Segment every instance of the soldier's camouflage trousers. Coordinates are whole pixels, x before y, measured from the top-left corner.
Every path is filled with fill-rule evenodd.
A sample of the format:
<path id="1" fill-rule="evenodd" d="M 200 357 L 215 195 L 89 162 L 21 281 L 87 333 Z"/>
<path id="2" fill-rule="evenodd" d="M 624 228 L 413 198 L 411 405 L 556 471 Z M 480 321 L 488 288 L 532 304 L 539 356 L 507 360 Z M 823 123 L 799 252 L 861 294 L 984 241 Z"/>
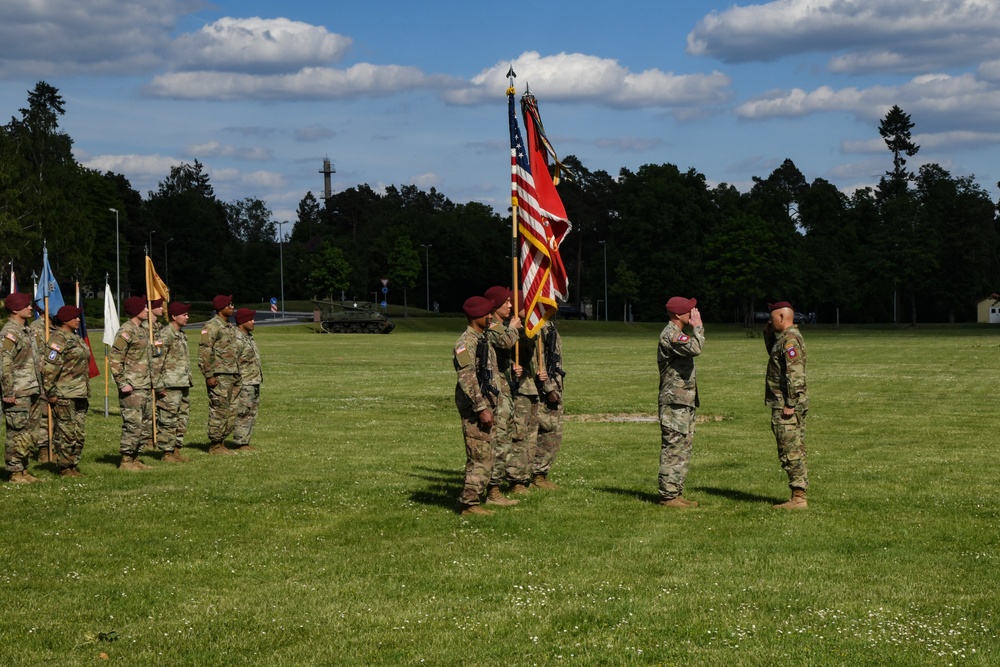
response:
<path id="1" fill-rule="evenodd" d="M 218 382 L 214 387 L 208 387 L 209 411 L 207 435 L 211 443 L 221 443 L 234 430 L 236 421 L 236 400 L 241 388 L 239 376 L 232 374 L 214 375 Z"/>
<path id="2" fill-rule="evenodd" d="M 153 393 L 151 389 L 133 389 L 130 393 L 126 394 L 119 393 L 119 401 L 123 423 L 120 446 L 119 450 L 121 454 L 133 456 L 139 453 L 152 443 L 152 407 Z"/>
<path id="3" fill-rule="evenodd" d="M 533 474 L 547 475 L 558 453 L 562 438 L 562 425 L 564 410 L 562 401 L 555 404 L 549 404 L 543 396 L 538 408 L 538 426 L 533 468 Z"/>
<path id="4" fill-rule="evenodd" d="M 480 427 L 477 413 L 469 409 L 460 412 L 467 459 L 466 459 L 464 488 L 460 497 L 460 502 L 465 505 L 479 505 L 480 497 L 485 491 L 493 471 L 494 442 L 496 431 L 495 427 L 488 431 L 483 431 Z"/>
<path id="5" fill-rule="evenodd" d="M 538 431 L 538 396 L 515 395 L 514 400 L 513 425 L 511 448 L 506 468 L 506 474 L 509 482 L 526 484 L 530 482 L 533 467 Z"/>
<path id="6" fill-rule="evenodd" d="M 689 466 L 695 431 L 695 408 L 676 404 L 666 405 L 660 404 L 659 409 L 659 418 L 661 429 L 661 450 L 658 477 L 659 492 L 661 499 L 668 500 L 682 495 Z"/>
<path id="7" fill-rule="evenodd" d="M 190 416 L 190 388 L 186 387 L 179 388 L 167 388 L 164 396 L 156 400 L 157 418 L 157 444 L 159 449 L 165 452 L 169 452 L 182 447 L 185 435 L 188 428 Z"/>
<path id="8" fill-rule="evenodd" d="M 234 444 L 238 446 L 249 445 L 257 416 L 260 402 L 260 385 L 243 385 L 237 397 L 236 420 L 233 435 Z"/>
<path id="9" fill-rule="evenodd" d="M 45 401 L 39 400 L 39 413 L 33 433 L 34 449 L 36 451 L 40 448 L 49 446 L 49 432 L 48 428 L 49 416 L 49 404 Z"/>
<path id="10" fill-rule="evenodd" d="M 494 414 L 494 430 L 496 431 L 494 449 L 494 462 L 490 485 L 498 486 L 503 481 L 512 446 L 513 422 L 513 399 L 509 392 L 501 391 Z"/>
<path id="11" fill-rule="evenodd" d="M 53 418 L 53 443 L 57 457 L 57 465 L 61 468 L 78 467 L 85 441 L 85 431 L 86 417 L 89 406 L 89 400 L 85 398 L 59 398 L 54 405 L 49 405 Z"/>
<path id="12" fill-rule="evenodd" d="M 37 427 L 41 411 L 41 402 L 36 394 L 31 396 L 17 397 L 15 404 L 1 403 L 6 427 L 5 448 L 5 456 L 6 470 L 10 472 L 21 472 L 27 468 L 29 458 L 36 449 L 35 439 Z"/>
<path id="13" fill-rule="evenodd" d="M 808 488 L 807 461 L 806 457 L 805 436 L 806 417 L 808 410 L 796 410 L 792 417 L 783 417 L 781 408 L 772 409 L 771 425 L 776 441 L 778 454 L 782 469 L 786 472 L 789 480 L 789 486 L 792 490 L 799 489 L 805 492 Z"/>

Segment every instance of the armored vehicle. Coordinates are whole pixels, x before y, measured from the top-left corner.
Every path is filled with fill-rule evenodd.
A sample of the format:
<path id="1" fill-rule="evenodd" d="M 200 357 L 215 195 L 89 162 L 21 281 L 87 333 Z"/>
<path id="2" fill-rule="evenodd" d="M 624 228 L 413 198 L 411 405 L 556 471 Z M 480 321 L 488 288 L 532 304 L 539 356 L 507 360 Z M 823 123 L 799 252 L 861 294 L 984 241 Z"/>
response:
<path id="1" fill-rule="evenodd" d="M 320 300 L 315 298 L 312 302 L 319 313 L 319 320 L 324 331 L 330 333 L 390 333 L 395 325 L 380 310 L 377 304 L 357 301 L 336 301 L 329 299 Z"/>

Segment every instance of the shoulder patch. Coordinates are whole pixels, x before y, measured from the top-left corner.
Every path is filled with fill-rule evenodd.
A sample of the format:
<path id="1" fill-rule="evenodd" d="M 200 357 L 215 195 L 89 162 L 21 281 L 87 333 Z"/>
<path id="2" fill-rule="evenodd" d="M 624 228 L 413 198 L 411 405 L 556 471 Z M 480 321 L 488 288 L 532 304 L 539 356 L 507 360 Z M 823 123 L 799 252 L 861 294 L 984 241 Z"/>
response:
<path id="1" fill-rule="evenodd" d="M 796 359 L 799 355 L 797 348 L 793 345 L 786 348 L 786 353 L 789 359 Z"/>
<path id="2" fill-rule="evenodd" d="M 119 331 L 118 336 L 126 341 L 131 341 L 131 335 L 126 331 Z"/>
<path id="3" fill-rule="evenodd" d="M 59 351 L 59 350 L 54 347 L 53 348 L 49 353 L 47 357 L 49 361 L 55 361 L 58 355 Z"/>
<path id="4" fill-rule="evenodd" d="M 58 352 L 62 351 L 62 346 L 55 342 L 51 342 L 50 344 L 50 348 L 55 351 Z"/>
<path id="5" fill-rule="evenodd" d="M 690 340 L 689 336 L 683 333 L 679 333 L 674 337 L 673 342 L 677 342 L 682 343 L 686 342 Z"/>
<path id="6" fill-rule="evenodd" d="M 201 335 L 202 333 L 203 335 L 208 333 L 208 329 L 207 328 L 203 328 L 201 331 Z"/>
<path id="7" fill-rule="evenodd" d="M 475 360 L 474 356 L 467 347 L 463 341 L 454 349 L 455 357 L 458 364 L 462 367 L 468 366 L 473 364 Z"/>
<path id="8" fill-rule="evenodd" d="M 12 341 L 16 343 L 18 340 L 17 336 L 12 332 L 8 332 L 5 336 L 5 338 Z"/>

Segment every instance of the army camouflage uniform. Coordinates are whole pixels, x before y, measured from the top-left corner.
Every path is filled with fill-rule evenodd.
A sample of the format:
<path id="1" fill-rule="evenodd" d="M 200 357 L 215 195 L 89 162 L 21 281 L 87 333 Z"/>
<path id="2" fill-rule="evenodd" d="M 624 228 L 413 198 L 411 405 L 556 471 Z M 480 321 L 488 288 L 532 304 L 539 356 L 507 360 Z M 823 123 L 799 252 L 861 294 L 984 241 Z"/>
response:
<path id="1" fill-rule="evenodd" d="M 513 428 L 511 450 L 506 469 L 507 478 L 514 484 L 528 485 L 531 479 L 538 433 L 538 408 L 539 396 L 536 382 L 538 367 L 536 352 L 537 336 L 529 339 L 522 329 L 519 347 L 519 364 L 523 369 L 518 391 L 513 393 L 514 403 Z"/>
<path id="2" fill-rule="evenodd" d="M 123 423 L 119 451 L 123 456 L 135 458 L 148 444 L 152 444 L 152 408 L 155 392 L 163 389 L 158 373 L 154 379 L 154 368 L 159 365 L 159 357 L 162 352 L 162 341 L 156 338 L 151 346 L 149 339 L 149 330 L 130 319 L 123 324 L 117 334 L 108 356 L 110 372 L 119 390 L 119 401 Z M 132 391 L 126 394 L 121 390 L 126 385 L 132 385 Z"/>
<path id="3" fill-rule="evenodd" d="M 486 431 L 481 430 L 478 414 L 486 409 L 495 410 L 498 397 L 488 392 L 483 395 L 477 373 L 478 363 L 477 348 L 482 343 L 489 347 L 489 371 L 492 376 L 495 389 L 498 375 L 496 355 L 485 336 L 469 326 L 458 339 L 454 347 L 454 364 L 457 374 L 455 396 L 456 404 L 462 423 L 466 451 L 465 484 L 459 500 L 464 506 L 477 506 L 492 476 L 494 461 L 494 442 L 496 435 L 496 427 Z"/>
<path id="4" fill-rule="evenodd" d="M 512 382 L 515 386 L 513 368 L 513 356 L 515 345 L 518 339 L 518 330 L 508 328 L 503 322 L 493 321 L 490 327 L 485 334 L 496 356 L 499 371 L 496 376 L 498 388 L 500 392 L 494 414 L 495 442 L 493 472 L 490 481 L 490 486 L 499 486 L 504 478 L 511 448 L 513 421 L 513 411 Z"/>
<path id="5" fill-rule="evenodd" d="M 77 333 L 59 328 L 51 329 L 43 364 L 43 385 L 48 399 L 56 398 L 56 402 L 50 405 L 53 417 L 53 444 L 57 458 L 57 465 L 62 470 L 78 468 L 85 440 L 85 428 L 90 392 L 89 372 L 90 350 L 85 341 Z"/>
<path id="6" fill-rule="evenodd" d="M 184 332 L 169 324 L 162 329 L 160 337 L 163 342 L 163 352 L 158 373 L 164 388 L 163 394 L 156 402 L 158 435 L 158 448 L 167 453 L 182 448 L 190 417 L 190 389 L 193 383 L 187 336 Z"/>
<path id="7" fill-rule="evenodd" d="M 555 324 L 549 320 L 544 326 L 539 335 L 542 340 L 543 348 L 546 352 L 545 361 L 549 379 L 540 385 L 540 398 L 538 410 L 538 432 L 533 467 L 533 475 L 547 476 L 560 449 L 562 437 L 562 424 L 564 411 L 563 396 L 564 379 L 563 379 L 561 338 Z M 551 392 L 557 393 L 557 401 L 553 403 L 548 398 Z M 549 358 L 549 351 L 554 351 L 554 359 Z"/>
<path id="8" fill-rule="evenodd" d="M 40 402 L 38 421 L 33 432 L 33 437 L 39 460 L 47 460 L 47 449 L 49 445 L 49 404 L 44 400 Z M 48 348 L 45 333 L 45 326 L 46 318 L 42 316 L 32 320 L 28 325 L 29 330 L 35 338 L 35 347 L 40 360 Z M 58 327 L 50 321 L 50 335 Z M 54 454 L 53 450 L 53 460 L 55 460 Z"/>
<path id="9" fill-rule="evenodd" d="M 661 500 L 666 501 L 682 496 L 692 450 L 695 431 L 695 412 L 699 404 L 694 358 L 702 353 L 704 342 L 704 328 L 700 326 L 693 327 L 693 333 L 688 335 L 672 320 L 666 325 L 659 338 L 657 357 L 660 379 L 658 402 L 659 419 L 661 430 L 661 450 L 658 483 Z"/>
<path id="10" fill-rule="evenodd" d="M 242 387 L 237 397 L 236 422 L 233 434 L 234 444 L 241 447 L 249 445 L 258 412 L 260 400 L 260 386 L 262 382 L 262 369 L 260 355 L 253 334 L 236 327 L 236 334 L 240 347 L 238 366 Z"/>
<path id="11" fill-rule="evenodd" d="M 5 451 L 6 470 L 12 473 L 19 473 L 26 470 L 29 458 L 36 448 L 35 436 L 41 412 L 40 397 L 42 382 L 35 338 L 28 327 L 10 318 L 0 331 L 2 346 L 0 353 L 0 385 L 4 399 L 15 398 L 15 403 L 2 402 L 2 409 L 6 426 Z"/>
<path id="12" fill-rule="evenodd" d="M 208 438 L 213 445 L 222 445 L 229 434 L 234 431 L 236 420 L 236 400 L 241 390 L 238 361 L 240 347 L 236 337 L 236 326 L 217 315 L 209 320 L 201 332 L 198 355 L 199 367 L 206 379 L 214 377 L 219 381 L 214 387 L 208 387 L 209 408 L 208 429 Z"/>
<path id="13" fill-rule="evenodd" d="M 771 425 L 776 441 L 779 459 L 788 477 L 791 490 L 807 491 L 808 482 L 805 440 L 806 417 L 808 412 L 808 394 L 806 382 L 806 353 L 802 336 L 797 327 L 793 325 L 779 334 L 769 329 L 765 332 L 765 344 L 769 353 L 765 387 L 765 404 L 771 408 Z M 794 414 L 785 418 L 782 413 L 784 407 L 794 408 Z"/>

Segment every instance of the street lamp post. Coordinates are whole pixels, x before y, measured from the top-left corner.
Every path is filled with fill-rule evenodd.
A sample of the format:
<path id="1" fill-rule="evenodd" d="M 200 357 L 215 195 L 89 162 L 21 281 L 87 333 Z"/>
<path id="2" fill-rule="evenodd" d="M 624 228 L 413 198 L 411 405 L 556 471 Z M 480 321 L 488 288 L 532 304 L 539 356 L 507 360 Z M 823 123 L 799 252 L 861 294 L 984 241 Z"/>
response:
<path id="1" fill-rule="evenodd" d="M 430 312 L 429 282 L 429 249 L 433 244 L 419 244 L 425 248 L 425 272 L 426 291 L 427 311 Z"/>
<path id="2" fill-rule="evenodd" d="M 605 297 L 604 301 L 605 311 L 605 321 L 608 322 L 608 311 L 609 307 L 608 294 L 607 267 L 607 248 L 606 241 L 603 240 L 598 242 L 603 246 L 604 258 L 604 287 Z"/>
<path id="3" fill-rule="evenodd" d="M 152 258 L 152 236 L 156 233 L 155 230 L 151 230 L 149 234 L 148 254 L 150 258 L 151 260 Z"/>
<path id="4" fill-rule="evenodd" d="M 109 211 L 115 212 L 116 220 L 116 301 L 117 313 L 121 313 L 120 273 L 119 226 L 119 211 L 115 208 L 109 208 Z"/>
<path id="5" fill-rule="evenodd" d="M 283 272 L 283 225 L 289 223 L 289 221 L 284 221 L 275 223 L 279 226 L 279 260 L 280 282 L 280 288 L 281 308 L 282 320 L 285 316 L 284 303 Z"/>
<path id="6" fill-rule="evenodd" d="M 170 281 L 169 276 L 168 251 L 167 248 L 170 242 L 174 240 L 173 236 L 164 243 L 164 263 L 166 282 L 169 288 Z"/>

